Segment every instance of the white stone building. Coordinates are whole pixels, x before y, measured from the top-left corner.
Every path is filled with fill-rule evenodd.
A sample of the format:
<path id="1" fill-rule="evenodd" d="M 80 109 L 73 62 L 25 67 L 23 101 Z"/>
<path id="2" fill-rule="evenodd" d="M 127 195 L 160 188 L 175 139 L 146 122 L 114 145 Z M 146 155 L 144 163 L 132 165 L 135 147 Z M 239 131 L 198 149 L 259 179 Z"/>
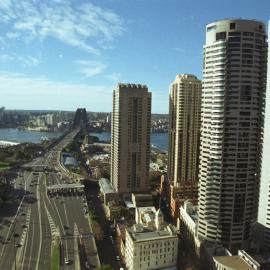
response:
<path id="1" fill-rule="evenodd" d="M 156 211 L 154 207 L 142 207 L 136 209 L 136 224 L 126 229 L 126 234 L 125 257 L 127 270 L 161 269 L 176 269 L 178 252 L 178 237 L 175 229 L 173 226 L 165 224 L 161 210 Z"/>

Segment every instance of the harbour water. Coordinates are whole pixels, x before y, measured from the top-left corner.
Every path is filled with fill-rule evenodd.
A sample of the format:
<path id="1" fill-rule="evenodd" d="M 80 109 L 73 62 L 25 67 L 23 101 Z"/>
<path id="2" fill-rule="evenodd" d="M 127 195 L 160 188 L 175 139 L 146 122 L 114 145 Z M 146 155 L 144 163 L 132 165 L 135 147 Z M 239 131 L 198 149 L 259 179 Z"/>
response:
<path id="1" fill-rule="evenodd" d="M 50 139 L 60 137 L 61 133 L 59 132 L 45 132 L 31 131 L 27 131 L 21 130 L 14 128 L 1 128 L 0 131 L 0 140 L 7 141 L 18 142 L 23 143 L 21 142 L 26 142 L 37 143 L 41 142 L 42 138 L 48 137 L 46 138 Z"/>
<path id="2" fill-rule="evenodd" d="M 14 128 L 2 128 L 4 129 L 0 129 L 0 140 L 18 142 L 27 142 L 38 143 L 41 141 L 43 137 L 46 137 L 50 139 L 59 137 L 62 134 L 59 132 L 49 132 L 27 131 L 21 130 Z M 152 133 L 151 136 L 151 145 L 161 150 L 166 151 L 168 150 L 168 133 Z M 110 132 L 103 132 L 99 133 L 92 133 L 89 135 L 97 136 L 100 140 L 105 141 L 109 141 L 111 137 L 111 136 Z"/>
<path id="3" fill-rule="evenodd" d="M 151 144 L 152 146 L 164 151 L 167 151 L 168 149 L 168 133 L 152 133 L 151 136 Z M 111 133 L 109 132 L 103 132 L 99 133 L 91 133 L 90 135 L 98 137 L 100 140 L 105 141 L 109 141 L 111 138 Z"/>

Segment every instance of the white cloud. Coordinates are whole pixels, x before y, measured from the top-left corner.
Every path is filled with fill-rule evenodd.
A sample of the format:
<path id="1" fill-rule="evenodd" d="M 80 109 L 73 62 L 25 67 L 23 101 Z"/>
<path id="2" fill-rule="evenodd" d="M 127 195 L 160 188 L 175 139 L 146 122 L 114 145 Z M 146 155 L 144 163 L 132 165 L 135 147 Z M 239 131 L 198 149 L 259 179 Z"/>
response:
<path id="1" fill-rule="evenodd" d="M 107 66 L 104 64 L 100 62 L 96 61 L 79 60 L 75 62 L 79 65 L 79 72 L 83 74 L 86 77 L 91 77 L 100 74 L 105 70 Z"/>
<path id="2" fill-rule="evenodd" d="M 5 35 L 10 39 L 16 39 L 21 35 L 17 32 L 9 32 Z"/>
<path id="3" fill-rule="evenodd" d="M 106 75 L 106 79 L 107 78 L 111 80 L 115 83 L 120 82 L 121 74 L 119 73 L 113 72 L 113 73 Z"/>
<path id="4" fill-rule="evenodd" d="M 52 37 L 61 41 L 71 46 L 77 47 L 90 53 L 99 54 L 98 44 L 103 43 L 109 43 L 117 36 L 121 35 L 124 30 L 122 19 L 113 11 L 101 8 L 88 2 L 80 4 L 76 1 L 68 0 L 35 1 L 23 0 L 0 0 L 0 22 L 7 25 L 11 30 L 5 33 L 8 39 L 21 38 L 26 41 L 30 41 L 36 39 L 42 40 L 48 37 Z"/>
<path id="5" fill-rule="evenodd" d="M 22 63 L 23 66 L 28 67 L 32 67 L 36 66 L 40 64 L 40 60 L 34 57 L 30 56 L 21 56 L 14 54 L 1 54 L 0 57 L 0 62 L 5 63 L 9 62 L 14 61 Z"/>
<path id="6" fill-rule="evenodd" d="M 112 93 L 113 85 L 91 85 L 79 83 L 69 83 L 50 80 L 46 78 L 33 78 L 25 76 L 21 74 L 0 73 L 1 97 L 1 104 L 8 108 L 27 109 L 57 109 L 74 110 L 78 107 L 83 106 L 90 110 L 99 111 L 104 111 L 105 107 L 107 111 L 111 110 Z"/>

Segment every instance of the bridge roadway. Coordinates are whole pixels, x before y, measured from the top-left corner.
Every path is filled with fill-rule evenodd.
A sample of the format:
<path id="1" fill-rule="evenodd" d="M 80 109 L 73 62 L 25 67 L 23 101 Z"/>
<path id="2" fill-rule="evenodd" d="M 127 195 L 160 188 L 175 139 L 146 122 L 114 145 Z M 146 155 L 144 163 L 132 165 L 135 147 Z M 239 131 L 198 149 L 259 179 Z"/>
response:
<path id="1" fill-rule="evenodd" d="M 53 184 L 61 184 L 63 179 L 68 175 L 59 178 L 59 173 L 51 172 L 30 172 L 24 171 L 22 176 L 17 178 L 15 183 L 18 199 L 21 199 L 19 206 L 16 210 L 11 211 L 10 215 L 4 218 L 0 226 L 0 269 L 46 270 L 50 269 L 51 257 L 52 236 L 59 231 L 62 244 L 62 262 L 61 269 L 83 269 L 78 264 L 78 256 L 79 252 L 74 233 L 76 230 L 87 234 L 92 235 L 87 217 L 84 213 L 84 205 L 83 198 L 77 195 L 69 196 L 60 196 L 51 198 L 47 197 L 46 188 L 49 179 Z M 40 165 L 47 165 L 52 166 L 59 171 L 59 163 L 58 159 L 53 159 L 53 153 L 57 153 L 74 138 L 74 133 L 63 140 L 48 153 L 43 157 L 34 160 L 29 164 L 33 166 Z M 91 257 L 90 265 L 97 269 L 101 266 L 97 255 Z M 95 241 L 94 237 L 90 243 L 90 249 L 94 254 L 96 251 Z M 65 265 L 64 258 L 70 261 L 70 265 Z M 13 243 L 21 245 L 17 247 Z"/>

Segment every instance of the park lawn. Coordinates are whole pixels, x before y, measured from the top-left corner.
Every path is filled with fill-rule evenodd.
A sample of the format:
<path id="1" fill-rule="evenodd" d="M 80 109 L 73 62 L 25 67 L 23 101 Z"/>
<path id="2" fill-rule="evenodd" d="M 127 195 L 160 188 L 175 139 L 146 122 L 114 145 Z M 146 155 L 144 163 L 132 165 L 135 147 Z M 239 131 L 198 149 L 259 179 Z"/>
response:
<path id="1" fill-rule="evenodd" d="M 60 268 L 60 249 L 58 244 L 55 244 L 53 247 L 51 259 L 51 270 L 59 270 Z"/>
<path id="2" fill-rule="evenodd" d="M 10 168 L 9 163 L 4 162 L 0 162 L 0 172 L 3 171 L 8 170 Z"/>

